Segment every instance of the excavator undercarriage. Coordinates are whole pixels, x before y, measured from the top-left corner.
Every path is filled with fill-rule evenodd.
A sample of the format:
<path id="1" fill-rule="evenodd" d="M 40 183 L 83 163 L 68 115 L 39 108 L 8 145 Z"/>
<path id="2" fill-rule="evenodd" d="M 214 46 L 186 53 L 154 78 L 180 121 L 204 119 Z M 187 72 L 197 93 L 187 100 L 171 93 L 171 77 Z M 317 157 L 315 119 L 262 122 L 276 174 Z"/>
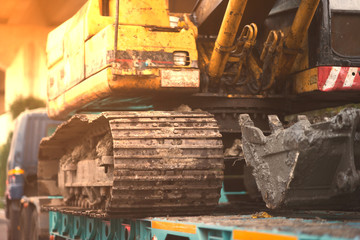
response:
<path id="1" fill-rule="evenodd" d="M 40 155 L 44 157 L 40 161 L 50 160 L 45 158 L 56 151 L 60 157 L 58 169 L 52 170 L 59 173 L 57 181 L 65 201 L 70 206 L 101 210 L 109 215 L 114 214 L 125 216 L 136 216 L 141 217 L 155 215 L 159 216 L 197 214 L 210 213 L 217 204 L 219 199 L 223 176 L 223 154 L 221 136 L 216 122 L 212 115 L 205 112 L 155 112 L 105 112 L 100 115 L 76 115 L 59 127 L 52 137 L 42 141 Z"/>

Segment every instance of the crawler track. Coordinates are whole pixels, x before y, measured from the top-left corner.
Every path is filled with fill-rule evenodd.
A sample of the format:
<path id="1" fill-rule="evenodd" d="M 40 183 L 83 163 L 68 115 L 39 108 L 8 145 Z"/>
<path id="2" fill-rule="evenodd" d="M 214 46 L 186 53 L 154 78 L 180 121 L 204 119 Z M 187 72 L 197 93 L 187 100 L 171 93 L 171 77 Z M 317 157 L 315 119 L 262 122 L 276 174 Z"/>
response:
<path id="1" fill-rule="evenodd" d="M 113 171 L 111 171 L 112 185 L 108 186 L 107 195 L 98 205 L 90 207 L 99 215 L 142 216 L 193 215 L 210 213 L 217 204 L 220 196 L 223 174 L 223 159 L 221 135 L 218 130 L 217 124 L 212 115 L 204 112 L 189 112 L 185 113 L 173 112 L 106 112 L 97 117 L 90 115 L 76 115 L 66 123 L 61 126 L 51 138 L 42 142 L 42 149 L 63 145 L 67 145 L 67 150 L 63 153 L 73 157 L 74 142 L 85 144 L 91 143 L 95 146 L 94 141 L 104 135 L 104 131 L 110 131 L 112 138 Z M 68 195 L 69 189 L 78 189 L 84 187 L 98 187 L 99 181 L 93 183 L 77 181 L 70 182 L 66 181 L 64 195 Z M 71 206 L 79 206 L 78 196 L 72 196 L 68 202 Z M 89 152 L 92 146 L 81 146 Z M 81 195 L 81 200 L 91 197 Z M 100 157 L 99 153 L 92 158 Z M 72 163 L 80 160 L 72 159 Z"/>

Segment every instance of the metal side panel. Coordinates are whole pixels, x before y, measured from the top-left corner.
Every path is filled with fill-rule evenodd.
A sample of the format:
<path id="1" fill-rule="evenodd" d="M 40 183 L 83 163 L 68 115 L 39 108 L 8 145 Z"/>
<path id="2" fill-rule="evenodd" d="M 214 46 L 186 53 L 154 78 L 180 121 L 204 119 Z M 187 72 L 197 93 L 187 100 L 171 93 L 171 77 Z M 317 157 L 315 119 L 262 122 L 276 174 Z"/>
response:
<path id="1" fill-rule="evenodd" d="M 268 240 L 272 239 L 289 240 L 313 240 L 317 239 L 326 240 L 338 240 L 357 239 L 360 235 L 360 224 L 356 221 L 347 222 L 333 221 L 328 221 L 321 219 L 306 220 L 302 218 L 271 217 L 269 218 L 254 218 L 254 215 L 232 215 L 189 217 L 157 218 L 130 220 L 118 218 L 105 220 L 73 215 L 57 212 L 50 212 L 50 235 L 67 239 L 117 239 L 122 240 L 135 239 L 140 240 L 144 239 L 161 240 L 213 240 L 217 239 L 232 240 L 240 240 L 259 239 Z"/>

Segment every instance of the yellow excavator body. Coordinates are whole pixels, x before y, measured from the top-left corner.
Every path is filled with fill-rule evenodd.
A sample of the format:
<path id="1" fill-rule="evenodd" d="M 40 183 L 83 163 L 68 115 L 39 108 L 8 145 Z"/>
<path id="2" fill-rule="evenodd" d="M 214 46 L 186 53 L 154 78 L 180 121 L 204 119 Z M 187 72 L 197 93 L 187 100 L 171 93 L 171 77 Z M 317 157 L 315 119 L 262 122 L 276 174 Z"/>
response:
<path id="1" fill-rule="evenodd" d="M 103 100 L 112 96 L 119 95 L 130 97 L 138 96 L 141 91 L 143 95 L 150 91 L 192 93 L 199 89 L 199 71 L 197 67 L 197 55 L 196 44 L 193 30 L 176 27 L 170 27 L 169 15 L 165 1 L 120 1 L 119 15 L 118 36 L 115 38 L 114 8 L 115 1 L 109 1 L 107 16 L 102 15 L 104 6 L 97 0 L 90 0 L 76 15 L 51 32 L 48 38 L 47 50 L 49 74 L 48 89 L 48 111 L 50 118 L 63 119 L 81 108 L 90 104 L 96 100 Z M 117 39 L 116 54 L 114 48 L 114 39 Z"/>

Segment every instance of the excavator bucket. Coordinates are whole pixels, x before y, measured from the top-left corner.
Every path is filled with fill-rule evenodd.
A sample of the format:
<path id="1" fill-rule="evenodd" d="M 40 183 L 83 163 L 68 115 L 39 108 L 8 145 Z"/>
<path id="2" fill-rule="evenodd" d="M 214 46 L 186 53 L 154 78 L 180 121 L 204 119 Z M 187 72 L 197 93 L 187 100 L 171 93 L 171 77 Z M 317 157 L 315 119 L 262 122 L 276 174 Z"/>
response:
<path id="1" fill-rule="evenodd" d="M 258 128 L 254 124 L 249 115 L 245 114 L 240 115 L 239 122 L 241 126 L 243 142 L 243 148 L 246 164 L 252 167 L 257 186 L 267 206 L 272 209 L 284 207 L 307 208 L 317 206 L 321 206 L 325 208 L 346 208 L 352 206 L 352 202 L 360 201 L 360 109 L 345 109 L 327 121 L 311 124 L 306 116 L 298 116 L 298 121 L 286 129 L 275 115 L 269 115 L 269 125 L 272 133 L 267 136 Z"/>

